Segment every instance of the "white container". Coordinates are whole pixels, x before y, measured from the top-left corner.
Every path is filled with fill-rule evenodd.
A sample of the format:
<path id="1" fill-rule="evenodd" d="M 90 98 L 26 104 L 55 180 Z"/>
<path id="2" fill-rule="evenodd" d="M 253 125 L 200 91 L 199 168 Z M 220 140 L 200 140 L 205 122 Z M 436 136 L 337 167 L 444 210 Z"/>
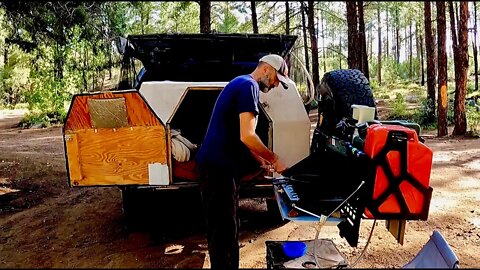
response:
<path id="1" fill-rule="evenodd" d="M 359 105 L 355 104 L 351 106 L 353 110 L 353 118 L 357 120 L 358 120 L 358 124 L 364 123 L 369 121 L 373 121 L 375 116 L 375 107 L 371 107 L 363 105 Z"/>

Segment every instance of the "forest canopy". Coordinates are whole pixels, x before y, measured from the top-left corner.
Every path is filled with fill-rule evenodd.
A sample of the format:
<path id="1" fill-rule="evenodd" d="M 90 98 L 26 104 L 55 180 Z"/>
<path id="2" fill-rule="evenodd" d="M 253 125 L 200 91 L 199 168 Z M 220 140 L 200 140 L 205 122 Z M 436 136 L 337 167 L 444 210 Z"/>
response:
<path id="1" fill-rule="evenodd" d="M 444 2 L 443 6 L 436 2 L 302 1 L 230 2 L 190 1 L 147 2 L 133 1 L 122 2 L 112 1 L 58 1 L 54 2 L 0 1 L 0 106 L 4 108 L 27 108 L 31 114 L 27 121 L 62 122 L 74 94 L 96 91 L 115 90 L 121 79 L 122 56 L 118 53 L 116 45 L 120 37 L 136 34 L 175 33 L 242 33 L 287 34 L 299 36 L 291 57 L 291 76 L 296 82 L 300 93 L 307 101 L 310 84 L 303 70 L 309 70 L 315 90 L 323 74 L 333 69 L 356 68 L 361 70 L 369 80 L 376 98 L 388 101 L 393 108 L 388 118 L 409 118 L 425 127 L 439 128 L 439 135 L 446 135 L 444 125 L 455 124 L 454 134 L 464 134 L 468 131 L 477 132 L 480 119 L 478 95 L 477 32 L 477 2 Z M 414 116 L 403 106 L 410 92 L 419 92 L 419 107 Z M 391 90 L 405 88 L 407 94 Z"/>

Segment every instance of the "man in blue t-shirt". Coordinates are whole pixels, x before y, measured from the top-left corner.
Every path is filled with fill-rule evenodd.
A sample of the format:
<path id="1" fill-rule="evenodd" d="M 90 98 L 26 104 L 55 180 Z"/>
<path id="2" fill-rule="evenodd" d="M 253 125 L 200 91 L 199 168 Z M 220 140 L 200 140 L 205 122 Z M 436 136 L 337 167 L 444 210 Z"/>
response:
<path id="1" fill-rule="evenodd" d="M 255 132 L 256 118 L 259 112 L 259 91 L 267 92 L 281 83 L 284 89 L 288 88 L 287 67 L 283 58 L 279 55 L 271 54 L 261 58 L 256 68 L 251 74 L 239 76 L 230 81 L 221 92 L 216 102 L 204 140 L 196 156 L 196 162 L 200 171 L 202 182 L 202 195 L 207 223 L 207 231 L 209 255 L 212 269 L 238 269 L 239 265 L 239 222 L 237 216 L 238 202 L 239 198 L 238 191 L 240 180 L 244 173 L 245 161 L 251 159 L 252 156 L 263 166 L 280 173 L 286 169 L 284 162 L 273 152 L 266 147 Z"/>

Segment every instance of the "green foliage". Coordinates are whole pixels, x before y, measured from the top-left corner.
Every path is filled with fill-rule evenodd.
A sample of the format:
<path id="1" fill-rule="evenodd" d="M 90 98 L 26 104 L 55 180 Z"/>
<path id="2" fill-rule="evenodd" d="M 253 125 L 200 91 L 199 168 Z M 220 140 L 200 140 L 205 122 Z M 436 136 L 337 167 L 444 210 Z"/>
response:
<path id="1" fill-rule="evenodd" d="M 467 81 L 467 94 L 471 94 L 474 93 L 475 89 L 475 82 L 473 81 Z"/>
<path id="2" fill-rule="evenodd" d="M 0 55 L 0 106 L 9 107 L 27 103 L 31 113 L 25 121 L 29 123 L 41 122 L 50 123 L 64 114 L 73 94 L 85 92 L 104 90 L 111 70 L 116 70 L 121 58 L 113 53 L 112 43 L 119 36 L 170 32 L 177 33 L 199 33 L 199 1 L 121 2 L 39 2 L 34 5 L 28 2 L 0 2 L 0 53 L 7 52 L 8 60 L 6 64 Z M 412 119 L 422 125 L 436 125 L 427 123 L 426 89 L 415 84 L 421 78 L 419 56 L 414 54 L 411 69 L 409 58 L 398 64 L 393 57 L 384 54 L 382 61 L 382 84 L 378 84 L 377 73 L 378 65 L 376 55 L 369 59 L 370 83 L 376 97 L 382 98 L 392 106 L 390 118 L 403 119 Z M 347 68 L 347 47 L 348 41 L 344 2 L 315 2 L 315 19 L 322 18 L 325 24 L 322 32 L 317 21 L 320 70 L 320 75 L 334 69 Z M 378 27 L 376 19 L 379 6 L 382 13 L 382 23 L 389 24 L 391 34 L 397 25 L 400 29 L 402 52 L 406 43 L 403 36 L 403 30 L 413 19 L 419 26 L 420 33 L 423 37 L 423 17 L 418 15 L 423 13 L 423 2 L 405 4 L 401 2 L 364 2 L 365 25 L 367 35 L 376 35 Z M 253 32 L 250 2 L 228 2 L 212 2 L 211 16 L 212 30 L 228 33 L 249 33 Z M 260 33 L 285 33 L 285 2 L 256 2 L 257 19 Z M 290 3 L 290 33 L 300 36 L 293 51 L 299 58 L 304 59 L 303 42 L 299 1 Z M 300 93 L 305 99 L 308 95 L 306 81 L 297 64 L 292 68 L 291 73 L 296 82 Z M 453 123 L 453 94 L 454 84 L 449 82 L 448 124 Z M 476 115 L 469 106 L 467 114 L 469 125 L 478 126 Z M 448 59 L 448 74 L 450 79 L 454 78 L 453 61 Z M 474 95 L 474 81 L 470 79 L 467 85 L 468 96 Z M 413 97 L 421 105 L 417 108 L 411 103 Z M 117 82 L 114 73 L 110 84 Z M 306 45 L 310 46 L 309 36 Z M 52 117 L 56 112 L 59 117 Z M 389 16 L 386 22 L 387 9 Z"/>
<path id="3" fill-rule="evenodd" d="M 217 27 L 217 31 L 223 33 L 229 33 L 236 32 L 239 26 L 239 22 L 235 15 L 232 13 L 229 2 L 225 2 L 221 3 L 223 4 L 220 20 L 218 23 Z"/>
<path id="4" fill-rule="evenodd" d="M 423 96 L 420 100 L 420 107 L 415 110 L 414 117 L 414 121 L 420 125 L 420 126 L 425 127 L 428 129 L 436 128 L 436 121 L 432 122 L 430 120 L 430 116 L 431 114 L 430 109 L 431 107 L 429 106 L 430 100 L 424 97 Z"/>
<path id="5" fill-rule="evenodd" d="M 422 98 L 421 101 L 421 105 L 417 110 L 417 114 L 416 112 L 417 117 L 416 122 L 421 125 L 430 124 L 429 121 L 429 117 L 431 114 L 430 109 L 430 105 L 431 101 L 430 100 L 426 98 Z"/>
<path id="6" fill-rule="evenodd" d="M 131 3 L 133 9 L 131 10 L 131 14 L 134 19 L 133 24 L 132 22 L 131 28 L 132 32 L 135 32 L 141 34 L 150 34 L 155 32 L 153 27 L 151 23 L 152 12 L 155 7 L 155 3 L 151 2 L 133 1 L 129 3 Z"/>
<path id="7" fill-rule="evenodd" d="M 391 103 L 392 110 L 389 114 L 388 118 L 391 119 L 400 119 L 411 118 L 411 116 L 407 110 L 407 106 L 406 102 L 405 97 L 402 93 L 397 93 L 395 98 Z"/>
<path id="8" fill-rule="evenodd" d="M 161 2 L 160 4 L 161 6 L 159 14 L 160 20 L 157 27 L 156 32 L 162 32 L 185 33 L 199 33 L 200 29 L 199 14 L 199 4 L 191 2 Z"/>
<path id="9" fill-rule="evenodd" d="M 53 76 L 45 71 L 32 71 L 31 75 L 32 85 L 31 90 L 25 93 L 25 98 L 29 105 L 28 109 L 32 112 L 45 112 L 56 111 L 60 112 L 65 109 L 64 102 L 72 97 L 65 89 L 67 85 L 66 80 L 55 80 Z"/>
<path id="10" fill-rule="evenodd" d="M 66 118 L 66 111 L 64 110 L 63 111 L 59 111 L 37 112 L 30 112 L 20 121 L 19 126 L 24 128 L 37 127 L 48 127 L 52 125 L 63 124 Z"/>
<path id="11" fill-rule="evenodd" d="M 467 103 L 466 109 L 467 127 L 468 130 L 471 135 L 476 135 L 476 136 L 480 135 L 480 101 L 476 101 L 478 102 L 472 101 L 474 102 Z"/>
<path id="12" fill-rule="evenodd" d="M 453 95 L 449 95 L 449 98 L 447 112 L 447 125 L 450 125 L 454 124 L 455 119 L 454 118 L 454 99 Z"/>
<path id="13" fill-rule="evenodd" d="M 420 81 L 421 76 L 420 71 L 421 73 L 420 63 L 417 58 L 412 58 L 412 74 L 410 74 L 410 61 L 408 60 L 398 63 L 396 61 L 393 57 L 386 57 L 382 59 L 382 82 L 392 82 L 400 80 Z M 369 67 L 370 77 L 374 78 L 378 80 L 378 59 L 374 56 L 369 62 Z"/>
<path id="14" fill-rule="evenodd" d="M 29 76 L 31 58 L 29 54 L 23 53 L 19 50 L 17 46 L 11 46 L 8 61 L 4 66 L 0 68 L 0 105 L 8 107 L 13 107 L 18 103 L 24 101 L 23 93 L 28 89 L 30 84 L 29 80 Z"/>
<path id="15" fill-rule="evenodd" d="M 308 94 L 308 86 L 306 82 L 302 82 L 304 83 L 300 83 L 295 86 L 297 86 L 297 90 L 300 94 L 302 96 L 307 96 Z"/>

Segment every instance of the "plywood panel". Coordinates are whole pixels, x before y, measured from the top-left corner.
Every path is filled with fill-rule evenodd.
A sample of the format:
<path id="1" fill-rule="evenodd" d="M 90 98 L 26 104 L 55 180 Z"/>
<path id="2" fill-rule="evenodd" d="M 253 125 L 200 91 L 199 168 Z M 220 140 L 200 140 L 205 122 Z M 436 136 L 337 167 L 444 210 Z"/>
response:
<path id="1" fill-rule="evenodd" d="M 144 101 L 138 92 L 134 91 L 130 92 L 119 91 L 117 92 L 108 92 L 91 94 L 79 95 L 75 95 L 65 126 L 65 130 L 70 130 L 87 129 L 92 128 L 88 105 L 88 99 L 98 99 L 125 98 L 128 121 L 131 126 L 145 126 L 162 125 Z"/>
<path id="2" fill-rule="evenodd" d="M 145 184 L 149 184 L 148 167 L 148 163 L 156 163 L 167 164 L 167 158 L 165 130 L 163 126 L 142 127 L 121 128 L 116 130 L 112 129 L 96 129 L 88 129 L 75 131 L 78 138 L 78 150 L 82 179 L 72 183 L 75 186 L 104 185 Z"/>
<path id="3" fill-rule="evenodd" d="M 87 100 L 86 96 L 76 96 L 72 101 L 71 108 L 69 114 L 67 115 L 67 119 L 65 125 L 65 129 L 68 130 L 84 129 L 91 128 L 91 121 L 90 116 L 88 112 Z"/>
<path id="4" fill-rule="evenodd" d="M 69 176 L 72 183 L 74 182 L 72 181 L 78 181 L 82 179 L 82 177 L 79 160 L 78 149 L 78 144 L 77 135 L 75 134 L 67 134 L 66 133 L 65 138 L 67 157 Z"/>
<path id="5" fill-rule="evenodd" d="M 161 124 L 154 114 L 154 113 L 147 105 L 138 92 L 135 92 L 127 96 L 126 103 L 127 110 L 129 121 L 132 126 L 159 125 Z"/>

